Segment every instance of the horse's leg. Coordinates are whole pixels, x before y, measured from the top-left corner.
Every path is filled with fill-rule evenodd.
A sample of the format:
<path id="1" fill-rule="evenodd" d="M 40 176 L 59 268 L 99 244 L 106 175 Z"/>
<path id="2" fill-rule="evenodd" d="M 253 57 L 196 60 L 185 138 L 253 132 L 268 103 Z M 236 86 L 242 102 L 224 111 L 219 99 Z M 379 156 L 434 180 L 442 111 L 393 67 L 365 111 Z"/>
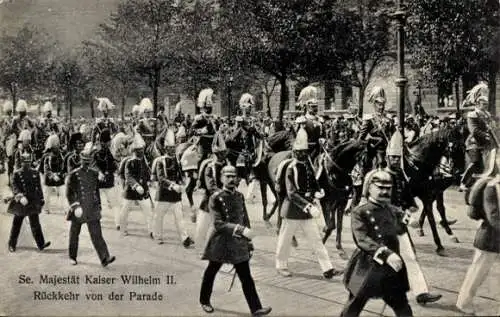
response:
<path id="1" fill-rule="evenodd" d="M 266 226 L 269 226 L 270 225 L 269 221 L 269 217 L 267 215 L 267 202 L 268 204 L 267 197 L 267 185 L 266 183 L 261 181 L 260 183 L 259 181 L 261 195 L 263 211 L 262 216 L 266 224 Z"/>
<path id="2" fill-rule="evenodd" d="M 196 224 L 197 208 L 194 207 L 194 202 L 193 197 L 194 189 L 196 185 L 196 181 L 191 173 L 190 175 L 189 173 L 189 179 L 188 184 L 186 188 L 186 196 L 188 200 L 190 205 L 191 215 L 191 221 Z"/>
<path id="3" fill-rule="evenodd" d="M 423 208 L 418 221 L 418 233 L 421 237 L 425 235 L 423 230 L 423 226 L 425 221 L 426 215 L 427 217 L 426 211 L 425 213 Z M 431 210 L 432 208 L 432 200 L 431 202 Z"/>
<path id="4" fill-rule="evenodd" d="M 433 239 L 437 247 L 436 252 L 437 254 L 441 256 L 445 256 L 444 249 L 444 248 L 441 242 L 434 217 L 432 207 L 432 199 L 428 197 L 427 198 L 423 200 L 423 205 L 424 207 L 423 212 L 427 213 L 427 215 L 431 229 L 433 237 Z"/>
<path id="5" fill-rule="evenodd" d="M 446 217 L 445 211 L 444 200 L 444 192 L 440 190 L 438 194 L 437 192 L 436 201 L 436 207 L 439 213 L 441 218 L 440 225 L 444 228 L 446 232 L 450 237 L 451 241 L 457 243 L 459 242 L 458 238 L 454 235 L 449 225 L 449 223 Z"/>
<path id="6" fill-rule="evenodd" d="M 336 206 L 335 202 L 328 202 L 324 204 L 323 212 L 327 226 L 324 231 L 324 235 L 322 239 L 323 244 L 325 244 L 328 239 L 331 235 L 336 226 L 336 224 L 334 214 L 336 211 Z"/>
<path id="7" fill-rule="evenodd" d="M 347 259 L 347 257 L 346 253 L 343 248 L 341 243 L 342 239 L 343 219 L 345 208 L 347 204 L 348 199 L 347 198 L 341 198 L 337 204 L 338 204 L 336 210 L 337 221 L 336 236 L 336 247 L 339 253 L 339 256 L 343 259 Z"/>

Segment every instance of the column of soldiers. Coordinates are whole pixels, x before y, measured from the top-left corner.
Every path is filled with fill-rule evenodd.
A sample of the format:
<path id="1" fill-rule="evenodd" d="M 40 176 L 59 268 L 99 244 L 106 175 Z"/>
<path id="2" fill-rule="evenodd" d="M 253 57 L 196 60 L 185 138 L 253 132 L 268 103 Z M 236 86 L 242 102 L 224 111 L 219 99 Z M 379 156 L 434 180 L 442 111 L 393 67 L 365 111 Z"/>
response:
<path id="1" fill-rule="evenodd" d="M 122 142 L 111 142 L 120 129 L 108 116 L 114 105 L 106 98 L 100 98 L 98 109 L 104 113 L 89 131 L 73 132 L 68 140 L 69 152 L 64 157 L 57 124 L 50 121 L 52 110 L 47 105 L 42 126 L 26 117 L 26 103 L 19 101 L 16 110 L 20 114 L 13 119 L 5 144 L 20 143 L 13 151 L 6 151 L 13 196 L 8 210 L 15 215 L 8 250 L 15 252 L 22 219 L 28 215 L 34 236 L 40 251 L 51 245 L 43 237 L 38 215 L 44 207 L 50 212 L 50 198 L 55 190 L 59 197 L 63 197 L 62 188 L 66 187 L 66 202 L 60 203 L 71 223 L 69 257 L 72 264 L 77 265 L 78 238 L 82 223 L 87 223 L 92 242 L 104 267 L 116 260 L 110 254 L 103 238 L 100 223 L 102 206 L 113 213 L 116 227 L 124 236 L 128 235 L 128 213 L 138 205 L 143 212 L 149 236 L 159 243 L 163 243 L 163 220 L 167 210 L 172 210 L 181 243 L 187 248 L 196 243 L 210 262 L 205 273 L 200 294 L 200 303 L 205 313 L 213 312 L 210 296 L 214 278 L 223 263 L 233 264 L 241 280 L 251 312 L 255 315 L 267 315 L 271 309 L 261 306 L 248 266 L 253 246 L 251 241 L 255 234 L 250 227 L 244 197 L 235 188 L 241 177 L 237 166 L 249 168 L 248 153 L 255 150 L 248 146 L 246 136 L 262 138 L 272 130 L 272 122 L 263 120 L 259 129 L 248 129 L 248 123 L 256 121 L 244 112 L 227 132 L 244 143 L 246 154 L 233 165 L 227 160 L 228 150 L 219 127 L 224 124 L 210 116 L 212 89 L 200 92 L 199 104 L 201 112 L 188 129 L 187 137 L 199 136 L 203 151 L 200 160 L 206 164 L 200 171 L 198 187 L 205 190 L 196 220 L 196 230 L 194 242 L 183 224 L 181 196 L 191 184 L 183 173 L 185 162 L 175 153 L 178 133 L 166 126 L 163 148 L 164 152 L 150 165 L 145 158 L 146 138 L 156 129 L 147 118 L 151 102 L 145 99 L 134 111 L 136 118 L 133 138 L 124 137 Z M 293 158 L 285 172 L 287 195 L 281 208 L 283 220 L 276 251 L 276 268 L 282 276 L 292 276 L 286 264 L 296 228 L 301 227 L 311 242 L 325 278 L 341 274 L 342 270 L 334 269 L 322 241 L 315 219 L 322 213 L 318 201 L 323 195 L 316 181 L 313 163 L 316 156 L 327 146 L 328 133 L 335 131 L 338 142 L 358 128 L 357 138 L 364 140 L 373 140 L 367 160 L 359 164 L 358 177 L 362 181 L 356 183 L 352 214 L 354 240 L 358 248 L 348 265 L 344 280 L 350 294 L 342 316 L 357 316 L 369 298 L 380 297 L 400 316 L 410 316 L 412 312 L 405 294 L 410 287 L 420 304 L 437 301 L 442 296 L 429 293 L 427 284 L 417 261 L 406 226 L 417 206 L 406 188 L 399 166 L 403 141 L 392 120 L 385 114 L 385 91 L 379 87 L 374 88 L 369 100 L 374 106 L 374 114 L 364 117 L 361 123 L 351 120 L 326 123 L 318 115 L 317 88 L 309 86 L 298 96 L 307 114 L 296 121 L 297 131 L 293 126 L 287 127 L 296 138 L 292 144 Z M 474 90 L 476 109 L 466 117 L 471 134 L 467 144 L 471 163 L 464 178 L 468 189 L 472 185 L 470 178 L 482 170 L 479 150 L 488 149 L 494 140 L 484 107 L 484 92 Z M 492 256 L 479 252 L 474 261 L 482 268 L 469 271 L 456 307 L 466 310 L 478 285 L 475 274 L 483 280 Z M 48 130 L 44 151 L 35 169 L 36 150 L 31 147 L 34 131 L 40 128 Z M 121 209 L 113 207 L 116 185 L 122 185 L 124 199 Z M 468 198 L 472 205 L 479 205 L 475 187 Z M 125 147 L 132 153 L 117 161 L 117 152 Z M 244 95 L 242 109 L 253 102 Z M 488 189 L 493 188 L 495 178 L 490 176 Z M 499 253 L 494 247 L 485 247 L 487 252 Z M 36 191 L 26 191 L 28 180 Z M 235 250 L 231 257 L 221 250 Z M 345 128 L 343 136 L 334 127 Z M 150 194 L 155 188 L 155 199 Z M 490 221 L 487 215 L 480 219 Z M 212 153 L 214 159 L 206 160 Z M 158 184 L 151 188 L 151 181 Z M 407 142 L 413 142 L 414 135 Z"/>

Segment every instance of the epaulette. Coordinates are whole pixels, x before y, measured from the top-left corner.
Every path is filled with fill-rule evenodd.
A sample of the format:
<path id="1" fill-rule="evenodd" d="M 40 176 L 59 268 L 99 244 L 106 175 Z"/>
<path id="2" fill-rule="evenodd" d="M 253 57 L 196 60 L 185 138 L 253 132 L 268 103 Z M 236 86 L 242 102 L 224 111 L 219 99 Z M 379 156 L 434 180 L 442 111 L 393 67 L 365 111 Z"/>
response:
<path id="1" fill-rule="evenodd" d="M 367 114 L 363 114 L 362 119 L 363 120 L 370 120 L 375 116 L 371 113 Z"/>
<path id="2" fill-rule="evenodd" d="M 219 197 L 218 196 L 224 192 L 222 189 L 219 189 L 217 190 L 212 194 L 214 198 L 215 200 L 215 198 L 219 198 L 221 200 L 223 199 Z"/>
<path id="3" fill-rule="evenodd" d="M 467 118 L 478 118 L 478 113 L 474 110 L 469 112 L 468 111 Z"/>

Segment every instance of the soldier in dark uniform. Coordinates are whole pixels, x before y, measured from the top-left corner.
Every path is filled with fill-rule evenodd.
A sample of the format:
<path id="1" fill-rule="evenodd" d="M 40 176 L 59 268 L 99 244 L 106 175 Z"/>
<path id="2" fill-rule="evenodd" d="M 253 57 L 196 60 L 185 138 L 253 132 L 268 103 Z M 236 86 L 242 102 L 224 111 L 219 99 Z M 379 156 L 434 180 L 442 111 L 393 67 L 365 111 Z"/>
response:
<path id="1" fill-rule="evenodd" d="M 370 298 L 382 298 L 394 311 L 397 316 L 412 316 L 412 311 L 405 293 L 410 289 L 405 264 L 399 254 L 399 240 L 398 236 L 404 232 L 400 209 L 390 204 L 392 184 L 392 177 L 387 171 L 374 170 L 366 175 L 365 186 L 367 194 L 366 201 L 355 208 L 351 214 L 351 222 L 354 241 L 357 247 L 348 263 L 344 278 L 344 283 L 349 293 L 349 298 L 341 314 L 344 317 L 359 316 L 362 310 Z"/>
<path id="2" fill-rule="evenodd" d="M 498 261 L 500 250 L 500 177 L 498 173 L 500 165 L 498 154 L 496 156 L 495 168 L 493 167 L 484 173 L 481 178 L 476 181 L 472 187 L 468 199 L 468 214 L 472 219 L 481 221 L 481 224 L 476 233 L 473 245 L 475 249 L 475 253 L 470 267 L 467 272 L 459 292 L 456 304 L 456 307 L 468 315 L 474 315 L 473 300 L 479 288 L 487 277 L 490 270 Z"/>
<path id="3" fill-rule="evenodd" d="M 324 144 L 326 136 L 325 130 L 323 126 L 323 120 L 317 115 L 318 111 L 319 102 L 318 97 L 319 93 L 317 88 L 313 86 L 306 86 L 300 93 L 298 98 L 298 102 L 307 112 L 305 116 L 306 121 L 305 124 L 305 129 L 308 135 L 308 142 L 311 159 L 314 161 L 317 156 L 319 155 L 321 147 Z"/>
<path id="4" fill-rule="evenodd" d="M 14 198 L 10 203 L 7 211 L 14 215 L 8 246 L 10 252 L 15 252 L 18 238 L 24 218 L 28 217 L 33 235 L 39 250 L 43 250 L 52 244 L 45 241 L 39 219 L 39 215 L 45 202 L 43 195 L 40 176 L 37 170 L 31 167 L 33 157 L 31 153 L 26 152 L 21 154 L 22 166 L 14 172 L 12 187 Z"/>
<path id="5" fill-rule="evenodd" d="M 31 145 L 31 134 L 30 130 L 25 129 L 23 130 L 22 130 L 18 138 L 18 146 L 15 152 L 14 157 L 14 165 L 15 169 L 17 169 L 21 168 L 23 159 L 22 161 L 21 155 L 24 153 L 28 153 L 32 155 L 33 155 L 33 160 L 35 156 L 34 150 Z"/>
<path id="6" fill-rule="evenodd" d="M 44 122 L 43 123 L 43 125 L 42 129 L 46 131 L 47 134 L 54 133 L 59 133 L 58 120 L 56 120 L 53 116 L 53 111 L 54 111 L 52 103 L 50 101 L 46 101 L 43 107 L 43 115 L 45 116 L 40 119 L 40 123 Z"/>
<path id="7" fill-rule="evenodd" d="M 111 117 L 109 119 L 109 112 L 116 107 L 108 98 L 97 98 L 99 102 L 97 109 L 102 112 L 102 117 L 96 119 L 96 123 L 93 129 L 92 134 L 92 142 L 98 142 L 98 137 L 102 137 L 103 130 L 108 130 L 110 135 L 112 135 L 118 132 L 117 126 Z"/>
<path id="8" fill-rule="evenodd" d="M 365 173 L 375 167 L 386 167 L 385 150 L 388 144 L 390 138 L 395 130 L 394 123 L 384 113 L 386 100 L 385 91 L 380 87 L 374 87 L 370 96 L 369 102 L 374 104 L 375 112 L 372 114 L 364 116 L 359 134 L 358 139 L 363 140 L 371 139 L 375 142 L 368 142 L 368 162 L 364 162 L 364 168 Z M 372 166 L 373 158 L 376 158 L 376 166 Z"/>
<path id="9" fill-rule="evenodd" d="M 165 155 L 160 157 L 153 162 L 152 175 L 152 180 L 158 182 L 158 187 L 155 199 L 156 202 L 152 220 L 153 224 L 153 237 L 157 240 L 159 244 L 163 244 L 163 225 L 165 213 L 169 210 L 173 210 L 175 222 L 178 234 L 182 243 L 185 248 L 189 248 L 194 242 L 189 236 L 185 227 L 183 219 L 182 207 L 182 193 L 184 189 L 184 183 L 182 177 L 182 169 L 176 157 L 175 152 L 176 145 L 174 131 L 170 129 L 166 133 L 164 146 L 166 151 Z"/>
<path id="10" fill-rule="evenodd" d="M 202 90 L 198 96 L 197 105 L 200 111 L 200 114 L 196 115 L 193 123 L 190 128 L 189 137 L 196 136 L 200 137 L 199 142 L 203 151 L 201 161 L 205 160 L 211 152 L 211 148 L 216 129 L 210 115 L 212 108 L 213 103 L 212 98 L 213 94 L 213 90 L 209 88 Z"/>
<path id="11" fill-rule="evenodd" d="M 69 151 L 64 158 L 65 166 L 65 173 L 68 174 L 76 168 L 80 167 L 81 163 L 80 157 L 80 153 L 83 149 L 84 145 L 83 141 L 82 134 L 78 132 L 71 134 L 69 144 L 69 148 L 68 146 Z"/>
<path id="12" fill-rule="evenodd" d="M 475 105 L 475 109 L 467 114 L 467 126 L 470 133 L 466 140 L 466 152 L 469 160 L 469 164 L 461 181 L 461 191 L 471 187 L 474 182 L 473 174 L 479 174 L 484 170 L 483 156 L 484 152 L 499 146 L 496 142 L 491 130 L 491 126 L 493 123 L 493 118 L 487 110 L 488 102 L 488 88 L 486 84 L 478 84 L 470 90 L 464 102 L 467 102 Z"/>
<path id="13" fill-rule="evenodd" d="M 214 219 L 215 232 L 211 237 L 204 254 L 204 259 L 209 260 L 209 264 L 205 270 L 201 287 L 199 300 L 203 310 L 208 313 L 215 312 L 210 302 L 214 282 L 216 275 L 224 263 L 233 264 L 237 274 L 241 282 L 243 291 L 251 312 L 253 316 L 263 316 L 271 313 L 271 307 L 262 307 L 250 270 L 249 263 L 253 249 L 251 241 L 255 234 L 250 227 L 250 223 L 247 212 L 244 199 L 242 194 L 236 190 L 237 182 L 237 172 L 235 167 L 231 166 L 227 166 L 223 168 L 221 177 L 223 184 L 223 189 L 215 193 L 210 197 L 209 206 L 210 210 L 215 214 Z"/>
<path id="14" fill-rule="evenodd" d="M 81 159 L 82 165 L 70 173 L 67 179 L 67 188 L 66 197 L 70 206 L 70 210 L 67 216 L 67 220 L 71 221 L 69 244 L 69 255 L 71 265 L 77 265 L 77 258 L 79 239 L 82 224 L 86 223 L 92 243 L 97 252 L 102 265 L 105 267 L 109 264 L 115 261 L 115 257 L 110 255 L 105 241 L 102 235 L 101 222 L 101 208 L 99 190 L 98 172 L 90 167 L 91 162 L 93 158 L 93 148 L 92 143 L 87 143 L 81 153 Z"/>

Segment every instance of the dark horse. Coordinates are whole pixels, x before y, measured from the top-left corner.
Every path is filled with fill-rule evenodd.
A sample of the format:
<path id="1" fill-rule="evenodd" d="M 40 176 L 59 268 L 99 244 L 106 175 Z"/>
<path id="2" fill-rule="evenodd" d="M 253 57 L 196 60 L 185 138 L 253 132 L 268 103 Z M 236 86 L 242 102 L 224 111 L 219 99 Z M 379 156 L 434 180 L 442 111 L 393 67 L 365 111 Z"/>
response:
<path id="1" fill-rule="evenodd" d="M 462 150 L 464 141 L 463 132 L 463 127 L 458 125 L 451 128 L 445 128 L 427 135 L 420 137 L 409 149 L 405 148 L 404 162 L 403 163 L 405 173 L 408 178 L 408 184 L 413 195 L 421 200 L 423 205 L 422 215 L 420 221 L 422 226 L 423 220 L 427 216 L 432 232 L 434 241 L 437 247 L 436 252 L 440 255 L 444 256 L 444 250 L 437 230 L 436 223 L 433 213 L 432 205 L 437 196 L 437 192 L 443 192 L 446 188 L 435 189 L 436 185 L 434 178 L 432 177 L 435 170 L 439 165 L 443 156 L 447 155 L 453 161 L 462 159 L 464 154 Z M 441 224 L 445 230 L 449 235 L 454 236 L 444 213 L 444 208 L 437 208 L 442 219 Z"/>

